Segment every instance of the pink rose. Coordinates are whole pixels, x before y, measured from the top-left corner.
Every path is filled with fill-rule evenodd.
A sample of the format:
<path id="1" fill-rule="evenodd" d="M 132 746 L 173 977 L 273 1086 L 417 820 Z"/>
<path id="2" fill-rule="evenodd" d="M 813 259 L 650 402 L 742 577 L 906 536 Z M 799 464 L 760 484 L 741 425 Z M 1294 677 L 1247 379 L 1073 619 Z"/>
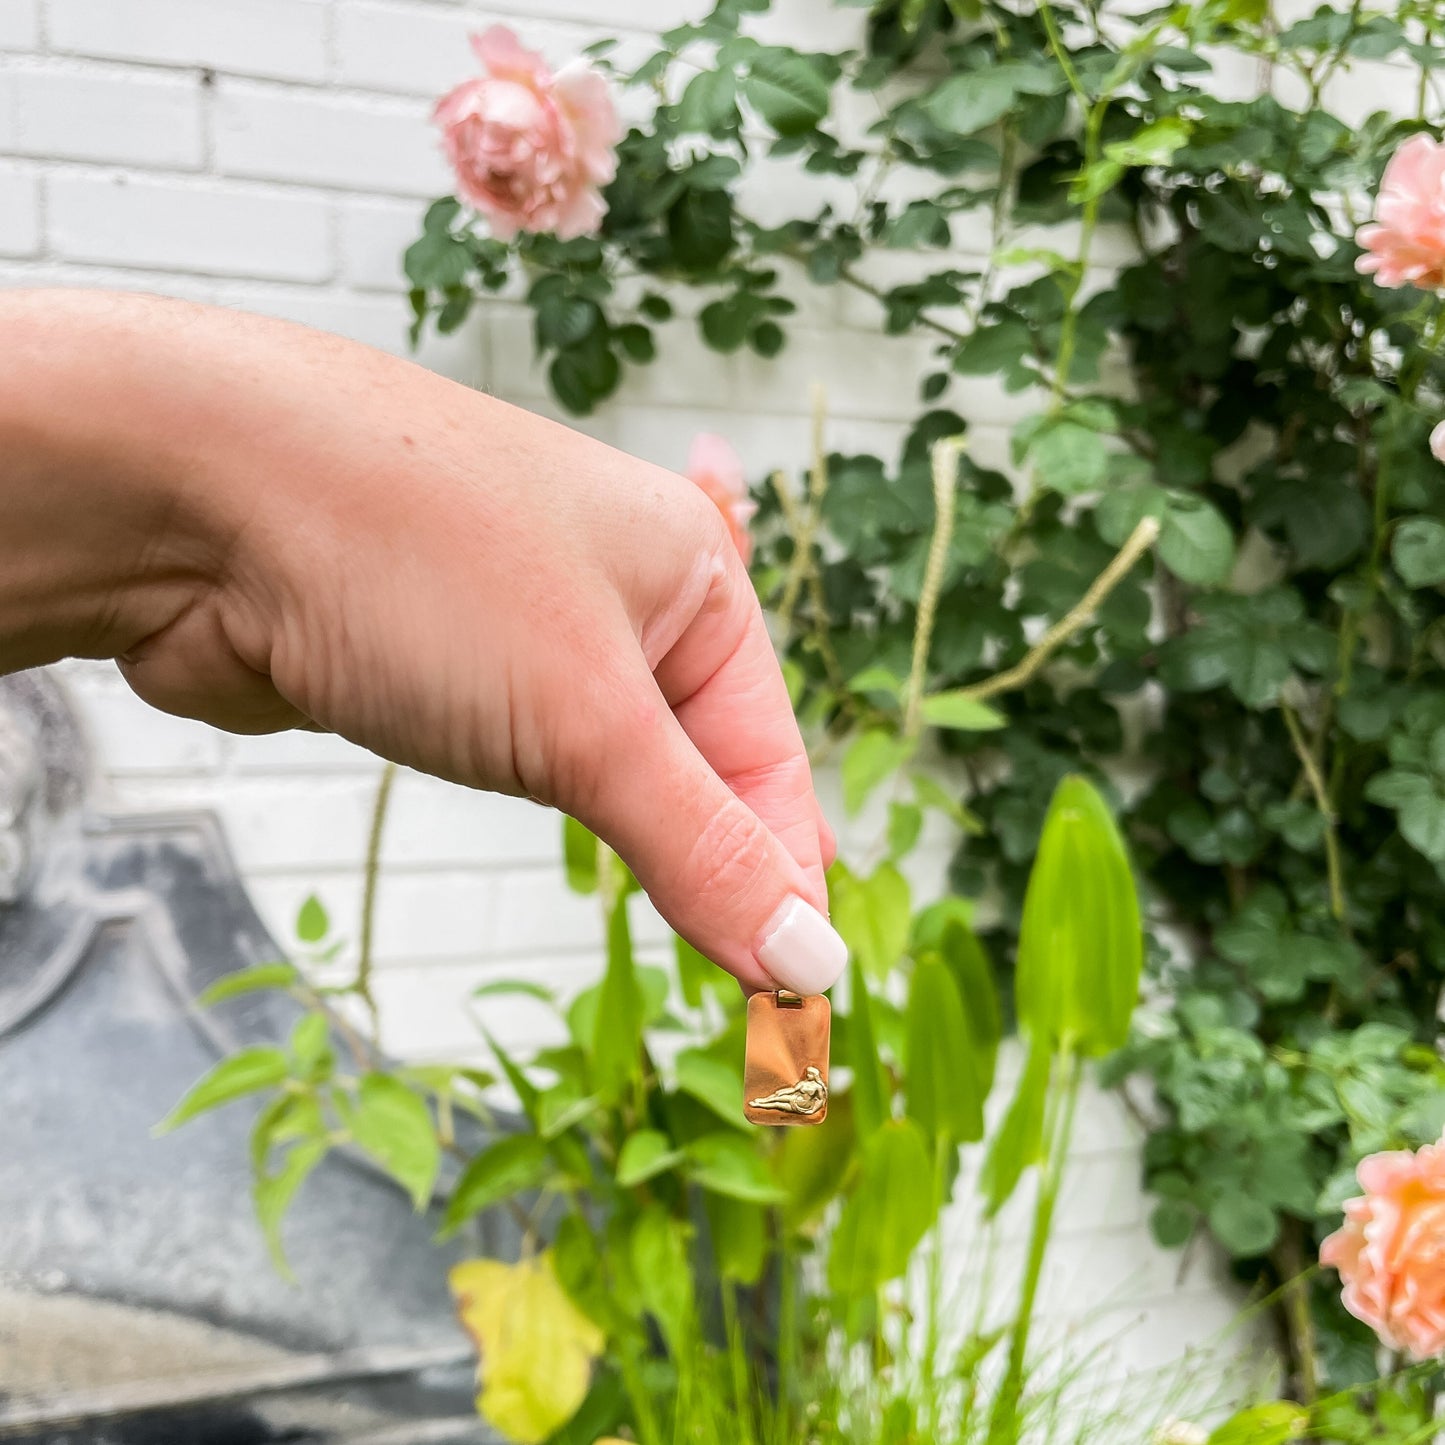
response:
<path id="1" fill-rule="evenodd" d="M 1385 1344 L 1421 1360 L 1445 1354 L 1445 1144 L 1445 1140 L 1414 1152 L 1394 1151 L 1370 1155 L 1359 1164 L 1356 1176 L 1365 1195 L 1345 1203 L 1345 1224 L 1322 1243 L 1320 1262 L 1338 1271 L 1344 1283 L 1342 1299 L 1349 1312 L 1371 1326 Z"/>
<path id="2" fill-rule="evenodd" d="M 723 514 L 737 549 L 745 565 L 751 560 L 752 542 L 747 526 L 757 507 L 749 498 L 741 461 L 733 447 L 723 437 L 702 432 L 695 437 L 689 456 L 687 475 L 713 502 Z"/>
<path id="3" fill-rule="evenodd" d="M 1435 426 L 1430 435 L 1429 443 L 1432 453 L 1437 460 L 1445 463 L 1445 420 Z"/>
<path id="4" fill-rule="evenodd" d="M 442 131 L 444 148 L 455 172 L 459 196 L 488 219 L 494 236 L 509 241 L 520 231 L 549 232 L 564 240 L 597 232 L 606 209 L 599 190 L 616 175 L 615 147 L 623 132 L 605 79 L 581 60 L 572 61 L 554 76 L 541 56 L 524 48 L 508 28 L 496 25 L 471 41 L 486 74 L 463 82 L 439 101 L 432 117 Z"/>
<path id="5" fill-rule="evenodd" d="M 1357 269 L 1363 274 L 1373 274 L 1380 285 L 1395 288 L 1410 283 L 1424 290 L 1445 287 L 1445 147 L 1422 132 L 1407 139 L 1388 162 L 1381 182 L 1374 223 L 1360 227 L 1355 239 L 1366 252 L 1357 259 Z"/>

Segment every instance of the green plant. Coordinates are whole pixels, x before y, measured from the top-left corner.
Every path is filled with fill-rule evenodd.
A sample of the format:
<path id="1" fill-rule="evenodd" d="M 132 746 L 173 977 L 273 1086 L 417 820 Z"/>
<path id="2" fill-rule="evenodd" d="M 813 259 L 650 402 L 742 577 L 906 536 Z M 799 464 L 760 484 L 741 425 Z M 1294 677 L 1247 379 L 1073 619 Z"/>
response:
<path id="1" fill-rule="evenodd" d="M 736 1442 L 797 1439 L 817 1401 L 813 1392 L 841 1357 L 852 1361 L 838 1439 L 1016 1441 L 1035 1432 L 1049 1392 L 1024 1390 L 1035 1368 L 1029 1335 L 1084 1061 L 1120 1046 L 1138 995 L 1142 925 L 1124 844 L 1098 792 L 1080 776 L 1062 779 L 1045 823 L 1024 913 L 1014 1008 L 1030 1048 L 1016 1096 L 989 1147 L 982 1175 L 985 1212 L 995 1213 L 1036 1165 L 1039 1194 L 1017 1304 L 1001 1326 L 981 1317 L 957 1344 L 959 1320 L 944 1315 L 941 1209 L 957 1195 L 961 1147 L 980 1143 L 1003 1025 L 991 963 L 970 927 L 971 905 L 950 897 L 915 911 L 900 865 L 919 837 L 911 801 L 893 805 L 877 867 L 834 870 L 835 916 L 855 946 L 846 995 L 836 1010 L 835 1051 L 846 1073 L 819 1128 L 758 1131 L 743 1118 L 744 1003 L 735 982 L 678 939 L 674 971 L 644 965 L 633 956 L 628 909 L 636 881 L 610 850 L 568 819 L 562 847 L 570 885 L 599 899 L 608 946 L 601 980 L 565 1001 L 539 979 L 487 984 L 477 998 L 523 992 L 555 1007 L 567 1041 L 521 1061 L 496 1037 L 487 1039 L 526 1122 L 467 1159 L 447 1193 L 441 1232 L 450 1236 L 487 1208 L 512 1207 L 527 1234 L 523 1261 L 463 1264 L 453 1276 L 460 1307 L 485 1356 L 481 1409 L 515 1441 L 587 1439 L 625 1423 L 645 1445 L 689 1437 L 700 1417 L 728 1420 Z M 453 1110 L 476 1109 L 491 1077 L 467 1070 L 391 1068 L 331 1004 L 371 1001 L 370 923 L 391 774 L 383 775 L 372 829 L 356 976 L 323 989 L 306 980 L 335 957 L 325 911 L 308 899 L 296 928 L 312 967 L 271 964 L 223 980 L 205 1003 L 263 988 L 286 988 L 304 1008 L 289 1051 L 255 1048 L 221 1062 L 175 1109 L 167 1128 L 247 1094 L 268 1096 L 255 1129 L 256 1202 L 279 1258 L 279 1218 L 306 1176 L 330 1148 L 353 1145 L 373 1156 L 421 1206 L 430 1200 L 444 1151 L 458 1151 Z M 993 724 L 946 694 L 922 693 L 932 614 L 924 607 L 912 678 L 891 719 L 910 757 L 931 729 Z M 934 448 L 935 560 L 946 546 L 960 449 L 944 440 Z M 908 792 L 957 810 L 920 766 Z M 921 1324 L 910 1310 L 909 1280 L 924 1300 Z M 986 1389 L 985 1365 L 998 1353 L 999 1383 Z"/>
<path id="2" fill-rule="evenodd" d="M 755 578 L 781 619 L 800 715 L 838 756 L 854 807 L 913 756 L 920 717 L 948 728 L 942 748 L 963 783 L 941 793 L 931 772 L 891 798 L 894 839 L 907 839 L 922 807 L 946 807 L 967 833 L 952 874 L 959 894 L 1000 900 L 985 935 L 1009 957 L 1046 800 L 1069 769 L 1131 771 L 1121 819 L 1148 884 L 1154 1005 L 1110 1076 L 1145 1075 L 1155 1088 L 1146 1163 L 1159 1239 L 1178 1245 L 1205 1230 L 1277 1297 L 1298 1398 L 1374 1375 L 1373 1340 L 1347 1319 L 1309 1267 L 1362 1152 L 1437 1136 L 1445 1119 L 1434 1019 L 1445 970 L 1445 687 L 1442 682 L 1445 475 L 1426 438 L 1445 406 L 1444 315 L 1437 295 L 1381 288 L 1356 273 L 1353 234 L 1386 159 L 1408 134 L 1438 125 L 1444 25 L 1430 0 L 1328 5 L 1286 24 L 1265 0 L 1195 0 L 1122 17 L 1080 0 L 1013 8 L 983 0 L 879 0 L 862 49 L 832 54 L 759 43 L 745 24 L 768 0 L 724 0 L 702 21 L 666 32 L 655 55 L 618 82 L 656 95 L 653 116 L 623 139 L 600 235 L 566 243 L 535 236 L 501 248 L 448 198 L 436 203 L 407 261 L 418 324 L 457 325 L 477 295 L 520 273 L 557 397 L 583 414 L 666 348 L 675 289 L 699 290 L 701 339 L 719 351 L 782 352 L 798 283 L 852 289 L 876 300 L 881 332 L 931 341 L 935 363 L 919 380 L 921 414 L 895 466 L 872 456 L 831 456 L 799 496 L 779 486 L 764 494 Z M 963 458 L 941 550 L 928 459 L 934 441 L 966 433 L 978 378 L 1037 403 L 1012 435 L 1016 482 Z M 749 217 L 734 183 L 762 155 L 856 187 L 856 206 L 809 204 L 778 226 Z M 899 935 L 898 883 L 886 858 L 866 874 L 839 874 L 837 906 L 865 960 Z M 1397 111 L 1348 126 L 1329 111 L 1333 82 L 1366 59 L 1414 70 Z M 1081 616 L 1075 606 L 1145 522 L 1158 528 L 1158 552 L 1120 575 Z M 1254 99 L 1216 95 L 1217 57 L 1231 57 L 1260 76 Z M 1136 259 L 1108 278 L 1097 269 L 1104 231 L 1130 239 Z M 869 268 L 875 253 L 915 257 L 915 279 L 883 285 Z M 844 92 L 870 97 L 879 119 L 857 135 L 840 121 Z M 981 262 L 959 255 L 953 239 L 976 213 L 990 237 Z"/>

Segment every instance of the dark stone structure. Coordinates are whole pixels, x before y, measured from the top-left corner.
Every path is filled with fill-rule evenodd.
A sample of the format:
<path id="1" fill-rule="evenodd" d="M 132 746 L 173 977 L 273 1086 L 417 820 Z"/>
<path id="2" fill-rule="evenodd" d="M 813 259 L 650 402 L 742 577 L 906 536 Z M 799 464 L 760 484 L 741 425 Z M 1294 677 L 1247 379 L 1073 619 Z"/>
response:
<path id="1" fill-rule="evenodd" d="M 224 1053 L 251 1043 L 284 1043 L 295 1015 L 287 998 L 260 993 L 202 1012 L 193 1001 L 217 977 L 281 955 L 251 907 L 211 815 L 107 816 L 95 810 L 83 736 L 57 685 L 43 672 L 0 678 L 0 1445 L 254 1445 L 284 1441 L 350 1442 L 354 1445 L 452 1445 L 490 1440 L 472 1412 L 474 1356 L 447 1297 L 446 1267 L 462 1253 L 513 1254 L 518 1243 L 505 1216 L 483 1219 L 477 1234 L 449 1252 L 433 1244 L 437 1215 L 415 1215 L 403 1195 L 361 1156 L 332 1155 L 303 1188 L 284 1232 L 297 1283 L 288 1285 L 271 1267 L 252 1210 L 247 1162 L 252 1106 L 236 1103 L 159 1140 L 150 1131 L 191 1084 Z"/>

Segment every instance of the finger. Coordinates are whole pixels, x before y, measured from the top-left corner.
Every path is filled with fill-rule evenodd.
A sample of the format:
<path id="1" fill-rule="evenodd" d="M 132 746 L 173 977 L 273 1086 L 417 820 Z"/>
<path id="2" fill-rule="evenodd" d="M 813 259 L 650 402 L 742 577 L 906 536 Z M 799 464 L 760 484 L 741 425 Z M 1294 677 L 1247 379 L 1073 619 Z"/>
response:
<path id="1" fill-rule="evenodd" d="M 819 909 L 819 883 L 749 805 L 712 768 L 678 722 L 650 677 L 643 675 L 607 746 L 608 769 L 593 771 L 589 794 L 578 806 L 577 816 L 620 853 L 671 927 L 751 990 L 784 988 L 807 994 L 823 992 L 837 980 L 846 962 L 846 946 Z M 818 831 L 810 813 L 806 817 L 816 869 Z"/>
<path id="2" fill-rule="evenodd" d="M 824 814 L 820 803 L 816 805 L 816 817 L 819 840 L 819 846 L 822 863 L 825 870 L 831 867 L 838 853 L 836 834 Z"/>
<path id="3" fill-rule="evenodd" d="M 656 681 L 681 726 L 718 778 L 765 824 L 797 863 L 806 880 L 804 897 L 826 914 L 825 843 L 809 763 L 784 682 L 755 594 L 735 556 L 713 571 L 712 585 L 690 623 L 655 670 Z"/>

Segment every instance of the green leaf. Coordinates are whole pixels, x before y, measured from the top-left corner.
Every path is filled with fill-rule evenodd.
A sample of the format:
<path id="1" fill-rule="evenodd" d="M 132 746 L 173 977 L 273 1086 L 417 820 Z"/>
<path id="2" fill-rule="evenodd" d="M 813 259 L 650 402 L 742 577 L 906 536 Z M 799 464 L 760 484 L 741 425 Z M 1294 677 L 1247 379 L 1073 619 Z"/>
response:
<path id="1" fill-rule="evenodd" d="M 644 1010 L 644 1001 L 635 968 L 625 899 L 619 899 L 613 908 L 608 925 L 608 962 L 598 999 L 597 1014 L 590 1042 L 592 1073 L 596 1094 L 606 1102 L 614 1102 L 626 1096 L 639 1073 Z"/>
<path id="2" fill-rule="evenodd" d="M 619 1155 L 616 1170 L 616 1181 L 622 1188 L 630 1188 L 671 1169 L 683 1162 L 685 1155 L 681 1150 L 674 1148 L 666 1135 L 657 1130 L 645 1129 L 628 1136 Z"/>
<path id="3" fill-rule="evenodd" d="M 737 119 L 735 75 L 730 68 L 720 67 L 701 71 L 690 80 L 681 97 L 678 108 L 678 127 L 685 132 L 711 133 L 730 127 Z"/>
<path id="4" fill-rule="evenodd" d="M 855 1090 L 830 1098 L 827 1116 L 821 1125 L 783 1130 L 774 1163 L 776 1176 L 787 1197 L 782 1207 L 785 1224 L 789 1230 L 804 1230 L 821 1223 L 824 1212 L 842 1188 L 855 1156 L 858 1133 L 852 1110 L 857 1097 Z"/>
<path id="5" fill-rule="evenodd" d="M 872 1013 L 872 1002 L 858 955 L 854 952 L 849 962 L 849 1061 L 853 1070 L 852 1102 L 859 1139 L 864 1141 L 873 1134 L 891 1114 L 889 1083 L 878 1046 Z"/>
<path id="6" fill-rule="evenodd" d="M 236 971 L 215 981 L 199 995 L 196 1001 L 198 1007 L 204 1008 L 252 992 L 276 989 L 288 989 L 301 982 L 301 976 L 294 965 L 283 961 L 257 965 Z"/>
<path id="7" fill-rule="evenodd" d="M 735 351 L 745 344 L 751 322 L 750 312 L 736 295 L 710 303 L 699 313 L 699 326 L 705 342 L 713 349 L 725 353 Z"/>
<path id="8" fill-rule="evenodd" d="M 472 997 L 476 999 L 501 996 L 527 996 L 549 1004 L 554 1002 L 553 992 L 548 986 L 534 981 L 501 979 L 488 982 L 478 986 L 472 992 Z"/>
<path id="9" fill-rule="evenodd" d="M 1137 893 L 1123 841 L 1103 799 L 1084 778 L 1069 775 L 1058 785 L 1050 806 L 1026 889 L 1017 956 L 1016 999 L 1019 1021 L 1031 1040 L 1054 1049 L 1070 1049 L 1096 1057 L 1124 1046 L 1137 999 L 1142 958 L 1142 931 Z"/>
<path id="10" fill-rule="evenodd" d="M 272 1047 L 252 1047 L 223 1059 L 198 1081 L 155 1129 L 156 1134 L 167 1133 L 201 1114 L 241 1098 L 282 1084 L 290 1075 L 290 1061 L 282 1050 Z"/>
<path id="11" fill-rule="evenodd" d="M 740 1127 L 745 1126 L 743 1087 L 742 1079 L 737 1070 L 713 1054 L 694 1048 L 681 1051 L 675 1061 L 677 1086 L 680 1091 L 694 1098 L 725 1121 Z"/>
<path id="12" fill-rule="evenodd" d="M 895 861 L 908 855 L 917 844 L 923 825 L 923 809 L 916 804 L 908 802 L 891 802 L 889 806 L 889 819 L 887 835 L 888 858 Z"/>
<path id="13" fill-rule="evenodd" d="M 769 1257 L 768 1211 L 762 1206 L 733 1199 L 714 1193 L 704 1195 L 704 1206 L 709 1226 L 709 1234 L 719 1275 L 723 1280 L 734 1281 L 746 1287 L 755 1285 L 761 1277 Z M 789 1134 L 808 1134 L 809 1129 L 793 1129 Z"/>
<path id="14" fill-rule="evenodd" d="M 1222 1245 L 1237 1257 L 1252 1258 L 1266 1253 L 1278 1238 L 1279 1222 L 1275 1212 L 1266 1205 L 1246 1195 L 1232 1192 L 1216 1200 L 1207 1213 L 1211 1230 Z"/>
<path id="15" fill-rule="evenodd" d="M 535 315 L 537 345 L 539 349 L 560 348 L 574 346 L 600 326 L 603 315 L 596 303 L 579 297 L 565 294 L 549 294 L 538 304 Z"/>
<path id="16" fill-rule="evenodd" d="M 780 47 L 760 47 L 751 54 L 743 92 L 766 123 L 784 137 L 811 131 L 828 113 L 830 98 L 829 80 L 817 58 Z"/>
<path id="17" fill-rule="evenodd" d="M 858 1184 L 845 1203 L 832 1236 L 828 1262 L 828 1283 L 835 1292 L 851 1296 L 867 1296 L 905 1272 L 913 1252 L 937 1216 L 937 1194 L 934 1163 L 920 1128 L 910 1119 L 886 1123 L 863 1144 Z"/>
<path id="18" fill-rule="evenodd" d="M 907 945 L 909 931 L 911 896 L 908 883 L 894 864 L 885 861 L 866 879 L 857 878 L 844 865 L 835 864 L 828 874 L 833 925 L 848 943 L 851 952 L 871 975 L 884 979 L 901 957 Z"/>
<path id="19" fill-rule="evenodd" d="M 689 1006 L 695 1009 L 701 1007 L 705 988 L 726 999 L 736 998 L 736 980 L 679 936 L 674 937 L 674 948 L 679 982 L 684 999 Z"/>
<path id="20" fill-rule="evenodd" d="M 540 1187 L 552 1170 L 546 1144 L 534 1134 L 514 1134 L 496 1140 L 470 1161 L 460 1176 L 446 1207 L 440 1231 L 441 1238 L 449 1237 L 474 1215 L 514 1195 Z"/>
<path id="21" fill-rule="evenodd" d="M 693 1272 L 689 1252 L 690 1228 L 672 1216 L 662 1204 L 656 1202 L 643 1211 L 633 1226 L 629 1242 L 632 1271 L 645 1308 L 656 1320 L 674 1358 L 684 1358 L 696 1336 L 696 1310 L 693 1288 Z"/>
<path id="22" fill-rule="evenodd" d="M 1162 165 L 1167 163 L 1177 151 L 1188 142 L 1191 129 L 1189 121 L 1177 116 L 1165 116 L 1143 127 L 1127 140 L 1111 143 L 1104 149 L 1108 158 L 1123 165 L 1134 166 Z"/>
<path id="23" fill-rule="evenodd" d="M 749 343 L 757 354 L 765 359 L 769 359 L 778 355 L 784 346 L 786 338 L 782 330 L 775 322 L 764 320 L 755 326 L 749 336 Z"/>
<path id="24" fill-rule="evenodd" d="M 954 355 L 952 365 L 955 372 L 968 375 L 988 375 L 1006 371 L 1018 364 L 1033 348 L 1032 334 L 1026 322 L 1016 318 L 1008 318 L 998 322 L 978 327 L 965 340 Z"/>
<path id="25" fill-rule="evenodd" d="M 994 69 L 969 72 L 952 76 L 923 98 L 921 107 L 930 120 L 941 129 L 962 136 L 971 135 L 1001 118 L 1013 103 L 1015 92 L 1014 78 L 1010 72 Z"/>
<path id="26" fill-rule="evenodd" d="M 977 835 L 983 832 L 982 822 L 958 800 L 945 790 L 935 779 L 920 772 L 913 775 L 915 795 L 920 805 L 941 812 L 964 832 Z"/>
<path id="27" fill-rule="evenodd" d="M 1108 473 L 1109 454 L 1100 435 L 1092 429 L 1071 421 L 1063 420 L 1046 425 L 1036 436 L 1031 449 L 1031 455 L 1039 480 L 1046 486 L 1064 495 L 1070 495 L 1097 490 L 1104 484 Z"/>
<path id="28" fill-rule="evenodd" d="M 419 1211 L 430 1201 L 441 1160 L 441 1150 L 430 1113 L 425 1103 L 410 1089 L 389 1075 L 372 1073 L 362 1078 L 357 1102 L 347 1121 L 354 1141 L 402 1185 Z"/>
<path id="29" fill-rule="evenodd" d="M 1003 728 L 1008 720 L 997 710 L 963 690 L 928 695 L 922 702 L 922 716 L 925 722 L 936 727 L 964 731 L 987 731 Z"/>
<path id="30" fill-rule="evenodd" d="M 1392 560 L 1402 580 L 1410 587 L 1437 586 L 1445 582 L 1445 523 L 1429 517 L 1416 517 L 1402 522 L 1395 531 L 1392 543 Z"/>
<path id="31" fill-rule="evenodd" d="M 295 926 L 296 936 L 303 943 L 317 943 L 325 938 L 330 928 L 330 921 L 326 910 L 319 899 L 315 894 L 310 894 L 304 901 L 299 910 Z"/>
<path id="32" fill-rule="evenodd" d="M 1150 1220 L 1151 1231 L 1157 1243 L 1163 1248 L 1181 1248 L 1190 1240 L 1199 1221 L 1199 1214 L 1193 1205 L 1183 1199 L 1165 1198 L 1158 1202 L 1151 1213 Z"/>
<path id="33" fill-rule="evenodd" d="M 942 1139 L 953 1145 L 983 1138 L 983 1097 L 978 1090 L 979 1066 L 971 1056 L 973 1046 L 964 1019 L 962 1003 L 951 971 L 938 959 L 926 956 L 915 964 L 906 1014 L 906 1063 L 905 1106 L 907 1115 L 918 1123 L 928 1141 Z"/>
<path id="34" fill-rule="evenodd" d="M 1000 1127 L 989 1145 L 982 1170 L 979 1187 L 984 1199 L 986 1216 L 992 1218 L 1011 1197 L 1025 1169 L 1042 1161 L 1044 1156 L 1044 1120 L 1053 1057 L 1047 1048 L 1034 1043 L 1029 1048 L 1018 1086 Z"/>
<path id="35" fill-rule="evenodd" d="M 705 271 L 716 266 L 727 256 L 733 245 L 733 213 L 731 201 L 725 191 L 687 189 L 668 210 L 669 237 L 678 262 L 686 267 Z"/>
<path id="36" fill-rule="evenodd" d="M 1299 1405 L 1290 1401 L 1272 1401 L 1242 1410 L 1214 1430 L 1208 1437 L 1208 1445 L 1288 1445 L 1292 1441 L 1304 1438 L 1310 1431 L 1309 1414 Z"/>
<path id="37" fill-rule="evenodd" d="M 1228 522 L 1212 505 L 1190 496 L 1170 499 L 1158 545 L 1159 554 L 1164 563 L 1180 580 L 1196 585 L 1212 585 L 1224 582 L 1233 570 L 1235 554 L 1234 536 Z"/>
<path id="38" fill-rule="evenodd" d="M 896 771 L 913 752 L 913 744 L 883 729 L 872 729 L 857 736 L 847 749 L 842 759 L 841 774 L 845 809 L 851 814 L 857 813 L 877 786 Z"/>
<path id="39" fill-rule="evenodd" d="M 280 1230 L 284 1216 L 300 1187 L 328 1153 L 329 1146 L 326 1140 L 305 1140 L 292 1146 L 286 1151 L 281 1167 L 273 1172 L 259 1172 L 253 1182 L 253 1204 L 274 1265 L 284 1278 L 291 1280 L 292 1276 L 284 1251 Z"/>
<path id="40" fill-rule="evenodd" d="M 756 1203 L 776 1203 L 783 1198 L 782 1192 L 774 1182 L 758 1150 L 758 1134 L 743 1135 L 732 1131 L 721 1131 L 701 1136 L 686 1147 L 686 1153 L 692 1178 L 703 1188 L 728 1197 Z"/>
<path id="41" fill-rule="evenodd" d="M 300 1018 L 293 1029 L 290 1044 L 293 1071 L 304 1077 L 316 1078 L 328 1075 L 334 1062 L 330 1044 L 330 1022 L 325 1014 L 313 1011 Z"/>
<path id="42" fill-rule="evenodd" d="M 992 1088 L 1003 1025 L 1000 1003 L 992 966 L 985 949 L 964 917 L 948 917 L 944 923 L 937 947 L 941 958 L 952 974 L 962 1005 L 969 1042 L 967 1057 L 974 1067 L 978 1095 L 985 1099 Z"/>

